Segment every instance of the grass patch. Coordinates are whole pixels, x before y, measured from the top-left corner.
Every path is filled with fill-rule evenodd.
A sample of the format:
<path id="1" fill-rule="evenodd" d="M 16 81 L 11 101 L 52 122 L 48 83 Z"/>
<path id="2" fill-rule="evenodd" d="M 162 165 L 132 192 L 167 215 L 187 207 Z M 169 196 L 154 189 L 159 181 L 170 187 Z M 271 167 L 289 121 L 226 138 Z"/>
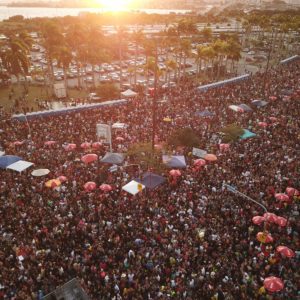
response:
<path id="1" fill-rule="evenodd" d="M 3 106 L 6 111 L 10 111 L 14 107 L 15 99 L 23 99 L 26 92 L 24 85 L 15 84 L 7 87 L 0 87 L 0 105 Z M 35 110 L 39 110 L 35 99 L 39 99 L 41 101 L 45 100 L 49 101 L 54 100 L 55 102 L 55 97 L 52 96 L 52 92 L 50 88 L 45 86 L 32 86 L 32 85 L 28 87 L 28 94 L 26 98 L 27 100 L 26 106 Z M 76 89 L 68 89 L 69 98 L 85 98 L 89 93 L 83 90 L 80 91 Z"/>

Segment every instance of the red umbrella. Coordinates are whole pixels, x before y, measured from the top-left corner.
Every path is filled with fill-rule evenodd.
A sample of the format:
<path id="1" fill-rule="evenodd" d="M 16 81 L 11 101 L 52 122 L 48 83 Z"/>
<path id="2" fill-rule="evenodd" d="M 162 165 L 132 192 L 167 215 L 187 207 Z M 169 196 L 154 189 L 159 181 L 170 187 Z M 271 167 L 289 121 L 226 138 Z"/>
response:
<path id="1" fill-rule="evenodd" d="M 69 143 L 71 144 L 67 144 L 65 147 L 64 145 L 64 148 L 66 151 L 71 151 L 76 149 L 76 144 L 75 144 Z"/>
<path id="2" fill-rule="evenodd" d="M 271 292 L 276 292 L 280 291 L 284 288 L 284 284 L 281 279 L 277 277 L 272 276 L 264 279 L 264 285 L 265 289 L 266 289 Z"/>
<path id="3" fill-rule="evenodd" d="M 82 161 L 87 164 L 95 161 L 98 160 L 98 155 L 96 154 L 87 154 L 85 155 L 81 158 L 81 162 Z"/>
<path id="4" fill-rule="evenodd" d="M 291 187 L 287 187 L 286 190 L 287 195 L 291 197 L 296 196 L 298 196 L 300 194 L 298 190 L 296 189 Z"/>
<path id="5" fill-rule="evenodd" d="M 266 219 L 262 216 L 255 216 L 252 218 L 252 222 L 257 225 L 261 225 L 261 222 L 262 224 L 265 220 Z"/>
<path id="6" fill-rule="evenodd" d="M 257 240 L 262 243 L 272 243 L 274 239 L 273 238 L 269 233 L 265 232 L 258 232 L 256 236 Z"/>
<path id="7" fill-rule="evenodd" d="M 278 216 L 276 214 L 272 213 L 264 213 L 263 217 L 264 217 L 267 222 L 272 223 L 276 223 Z"/>
<path id="8" fill-rule="evenodd" d="M 88 182 L 84 184 L 84 187 L 85 191 L 90 192 L 96 189 L 96 187 L 97 187 L 95 182 Z"/>
<path id="9" fill-rule="evenodd" d="M 99 149 L 102 145 L 103 144 L 99 142 L 95 142 L 92 144 L 92 148 L 95 149 Z"/>
<path id="10" fill-rule="evenodd" d="M 172 170 L 168 173 L 172 176 L 176 177 L 181 176 L 181 172 L 178 170 L 172 169 L 174 170 Z"/>
<path id="11" fill-rule="evenodd" d="M 120 142 L 124 141 L 124 138 L 120 136 L 118 136 L 117 138 L 116 136 L 116 141 L 120 141 Z"/>
<path id="12" fill-rule="evenodd" d="M 224 152 L 229 150 L 230 146 L 229 144 L 222 143 L 218 145 L 220 146 L 219 147 L 221 151 L 225 151 Z"/>
<path id="13" fill-rule="evenodd" d="M 60 182 L 64 182 L 68 181 L 67 177 L 65 176 L 60 176 L 57 178 Z"/>
<path id="14" fill-rule="evenodd" d="M 205 166 L 206 165 L 206 161 L 203 159 L 196 159 L 194 162 L 194 166 L 201 167 L 201 166 Z"/>
<path id="15" fill-rule="evenodd" d="M 287 219 L 282 217 L 278 216 L 275 223 L 280 226 L 283 227 L 285 227 L 287 224 Z"/>
<path id="16" fill-rule="evenodd" d="M 216 161 L 217 160 L 217 156 L 213 154 L 206 154 L 204 157 L 205 160 L 210 161 Z"/>
<path id="17" fill-rule="evenodd" d="M 278 252 L 285 257 L 286 257 L 290 258 L 295 257 L 295 252 L 289 248 L 285 246 L 278 246 L 276 249 L 277 253 Z"/>
<path id="18" fill-rule="evenodd" d="M 275 193 L 275 197 L 278 201 L 279 200 L 283 202 L 285 202 L 289 201 L 289 196 L 283 193 L 277 193 L 276 195 Z"/>
<path id="19" fill-rule="evenodd" d="M 47 146 L 51 146 L 57 143 L 55 142 L 57 141 L 50 140 L 51 141 L 47 141 L 43 144 Z"/>
<path id="20" fill-rule="evenodd" d="M 273 100 L 277 100 L 277 97 L 275 96 L 270 96 L 269 99 L 270 100 L 275 101 Z"/>
<path id="21" fill-rule="evenodd" d="M 107 184 L 101 184 L 100 188 L 99 186 L 100 190 L 101 190 L 105 192 L 113 191 L 112 190 L 112 189 L 111 185 Z"/>
<path id="22" fill-rule="evenodd" d="M 257 124 L 261 127 L 265 128 L 269 125 L 265 122 L 260 122 Z"/>
<path id="23" fill-rule="evenodd" d="M 82 143 L 80 147 L 83 149 L 87 149 L 91 147 L 91 143 L 85 142 L 83 143 Z"/>

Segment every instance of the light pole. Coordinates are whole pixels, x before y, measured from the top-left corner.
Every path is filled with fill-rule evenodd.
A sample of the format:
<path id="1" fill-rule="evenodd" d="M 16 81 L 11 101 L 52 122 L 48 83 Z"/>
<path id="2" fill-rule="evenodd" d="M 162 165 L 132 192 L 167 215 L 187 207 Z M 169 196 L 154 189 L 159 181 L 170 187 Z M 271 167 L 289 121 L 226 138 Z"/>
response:
<path id="1" fill-rule="evenodd" d="M 154 91 L 152 107 L 152 116 L 153 120 L 152 129 L 152 156 L 154 153 L 155 136 L 156 126 L 156 118 L 157 100 L 157 76 L 158 62 L 157 43 L 157 39 L 155 39 L 155 56 L 154 75 Z"/>
<path id="2" fill-rule="evenodd" d="M 243 193 L 239 191 L 235 188 L 232 186 L 227 184 L 223 184 L 224 187 L 229 191 L 246 199 L 249 201 L 256 203 L 258 205 L 267 213 L 268 211 L 266 207 L 257 201 L 251 198 Z"/>
<path id="3" fill-rule="evenodd" d="M 263 83 L 262 89 L 262 93 L 264 96 L 265 98 L 266 94 L 266 90 L 265 90 L 266 88 L 267 74 L 268 73 L 270 60 L 273 47 L 274 37 L 274 29 L 272 30 L 271 41 L 269 41 L 269 48 L 267 60 L 267 64 L 265 69 Z"/>

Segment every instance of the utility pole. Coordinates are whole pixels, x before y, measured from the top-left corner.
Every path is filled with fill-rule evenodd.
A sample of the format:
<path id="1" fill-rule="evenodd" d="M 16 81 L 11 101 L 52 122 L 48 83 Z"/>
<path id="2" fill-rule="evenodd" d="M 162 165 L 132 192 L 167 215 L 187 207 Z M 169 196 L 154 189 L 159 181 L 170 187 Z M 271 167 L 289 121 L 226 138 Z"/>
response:
<path id="1" fill-rule="evenodd" d="M 262 89 L 262 93 L 265 98 L 266 94 L 266 85 L 267 75 L 269 67 L 269 65 L 272 49 L 274 37 L 274 28 L 272 31 L 271 41 L 268 43 L 270 43 L 268 55 L 266 68 L 265 70 L 263 84 Z"/>

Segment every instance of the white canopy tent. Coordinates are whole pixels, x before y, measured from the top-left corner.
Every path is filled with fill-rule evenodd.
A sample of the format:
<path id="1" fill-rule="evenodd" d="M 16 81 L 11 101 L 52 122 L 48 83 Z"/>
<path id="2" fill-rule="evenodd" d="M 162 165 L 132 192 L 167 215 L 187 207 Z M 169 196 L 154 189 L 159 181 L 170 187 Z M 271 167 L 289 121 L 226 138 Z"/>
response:
<path id="1" fill-rule="evenodd" d="M 121 93 L 122 96 L 126 98 L 132 98 L 138 95 L 137 93 L 129 89 Z"/>
<path id="2" fill-rule="evenodd" d="M 20 160 L 8 166 L 7 169 L 9 169 L 19 172 L 21 172 L 25 170 L 34 164 L 31 162 L 26 161 L 22 160 Z"/>
<path id="3" fill-rule="evenodd" d="M 124 186 L 122 187 L 122 191 L 123 190 L 133 195 L 135 195 L 145 188 L 146 187 L 142 184 L 134 180 L 131 181 Z"/>

